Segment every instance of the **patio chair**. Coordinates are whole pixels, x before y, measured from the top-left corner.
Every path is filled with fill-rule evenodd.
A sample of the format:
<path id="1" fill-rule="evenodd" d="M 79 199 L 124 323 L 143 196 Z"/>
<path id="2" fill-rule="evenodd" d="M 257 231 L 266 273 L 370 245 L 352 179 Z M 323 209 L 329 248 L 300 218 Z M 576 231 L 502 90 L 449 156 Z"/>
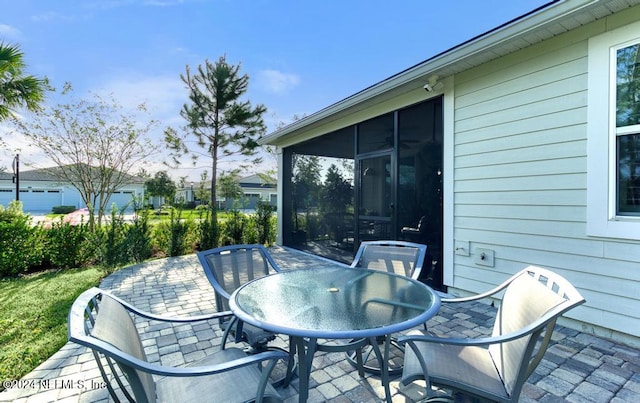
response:
<path id="1" fill-rule="evenodd" d="M 187 323 L 212 319 L 232 314 L 227 312 L 194 317 L 172 318 L 163 317 L 141 311 L 109 293 L 94 287 L 82 293 L 74 302 L 68 316 L 68 340 L 90 348 L 98 365 L 99 370 L 113 400 L 119 402 L 122 397 L 131 402 L 200 402 L 205 397 L 214 398 L 220 401 L 242 402 L 255 400 L 260 403 L 264 399 L 281 401 L 280 397 L 269 381 L 269 374 L 279 359 L 288 360 L 287 353 L 271 351 L 248 356 L 241 349 L 233 348 L 219 351 L 185 367 L 171 367 L 148 362 L 140 337 L 130 313 L 149 319 L 167 322 Z"/>
<path id="2" fill-rule="evenodd" d="M 427 250 L 426 245 L 404 241 L 384 240 L 377 241 L 368 241 L 362 242 L 357 252 L 351 265 L 352 268 L 365 268 L 385 271 L 406 276 L 417 280 L 420 275 L 424 262 Z"/>
<path id="3" fill-rule="evenodd" d="M 351 265 L 352 268 L 364 268 L 385 271 L 406 276 L 417 280 L 421 272 L 427 251 L 426 245 L 404 241 L 385 240 L 362 242 Z M 380 368 L 378 363 L 371 345 L 367 341 L 361 349 L 363 364 L 363 368 L 369 372 L 379 374 Z M 356 351 L 350 349 L 347 353 L 347 359 L 355 366 L 359 365 Z M 391 344 L 400 354 L 405 350 L 398 344 L 395 338 L 391 338 Z M 392 367 L 390 362 L 389 374 L 399 373 L 402 369 L 402 365 Z M 379 344 L 384 342 L 384 338 L 378 338 Z M 399 357 L 398 352 L 394 356 Z"/>
<path id="4" fill-rule="evenodd" d="M 249 281 L 281 270 L 263 245 L 231 245 L 208 250 L 196 253 L 208 279 L 215 291 L 216 306 L 218 311 L 229 311 L 229 296 L 238 288 Z M 274 334 L 248 324 L 240 323 L 235 316 L 220 318 L 220 325 L 224 332 L 222 343 L 222 349 L 226 348 L 226 343 L 229 335 L 234 336 L 236 342 L 244 341 L 257 351 L 264 351 L 268 343 L 276 338 Z"/>
<path id="5" fill-rule="evenodd" d="M 414 330 L 406 336 L 400 338 L 398 342 L 407 344 L 411 347 L 406 350 L 401 384 L 405 386 L 417 379 L 425 379 L 427 400 L 440 398 L 439 392 L 432 389 L 434 385 L 493 401 L 508 402 L 518 401 L 523 385 L 540 362 L 548 346 L 557 318 L 569 310 L 586 301 L 565 278 L 541 267 L 529 266 L 492 290 L 476 296 L 452 299 L 442 299 L 443 303 L 455 303 L 472 301 L 493 296 L 499 292 L 504 292 L 495 320 L 491 337 L 473 339 L 436 337 L 421 330 Z"/>
<path id="6" fill-rule="evenodd" d="M 427 222 L 427 217 L 423 215 L 419 220 L 416 227 L 410 227 L 406 226 L 401 228 L 401 232 L 404 236 L 409 237 L 410 240 L 420 241 L 424 241 L 428 227 Z"/>

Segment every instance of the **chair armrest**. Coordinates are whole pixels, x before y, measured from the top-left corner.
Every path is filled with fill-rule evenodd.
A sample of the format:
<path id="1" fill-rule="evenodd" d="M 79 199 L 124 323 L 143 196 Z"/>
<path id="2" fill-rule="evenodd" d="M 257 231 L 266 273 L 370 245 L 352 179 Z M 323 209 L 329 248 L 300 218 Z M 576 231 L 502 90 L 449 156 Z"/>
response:
<path id="1" fill-rule="evenodd" d="M 215 374 L 269 360 L 274 360 L 281 359 L 288 360 L 289 354 L 283 351 L 275 350 L 271 350 L 255 354 L 218 364 L 205 366 L 179 367 L 164 366 L 144 361 L 121 351 L 110 344 L 94 337 L 83 335 L 77 335 L 69 337 L 69 340 L 99 352 L 114 359 L 144 372 L 163 376 L 180 377 L 203 376 Z"/>
<path id="2" fill-rule="evenodd" d="M 227 311 L 217 312 L 205 315 L 189 316 L 171 316 L 159 315 L 144 311 L 143 311 L 115 296 L 113 294 L 102 291 L 103 294 L 107 294 L 112 298 L 113 298 L 123 305 L 127 310 L 145 318 L 158 321 L 168 322 L 185 323 L 209 320 L 212 319 L 216 319 L 224 317 L 233 316 L 233 312 Z"/>
<path id="3" fill-rule="evenodd" d="M 494 288 L 486 292 L 479 294 L 467 297 L 453 298 L 441 298 L 441 303 L 458 303 L 474 301 L 493 296 L 506 288 L 513 280 L 511 277 L 510 279 L 501 284 Z"/>
<path id="4" fill-rule="evenodd" d="M 247 366 L 266 361 L 282 359 L 286 361 L 289 359 L 289 354 L 283 351 L 275 350 L 270 350 L 249 355 L 245 357 L 222 363 L 213 365 L 205 366 L 179 367 L 166 367 L 155 364 L 150 364 L 161 372 L 152 372 L 154 373 L 180 377 L 189 376 L 204 376 L 224 372 L 229 370 Z"/>
<path id="5" fill-rule="evenodd" d="M 148 319 L 165 322 L 187 323 L 192 322 L 202 321 L 219 318 L 233 316 L 233 312 L 229 311 L 217 312 L 205 315 L 173 317 L 155 314 L 141 310 L 109 292 L 96 287 L 94 287 L 82 293 L 87 295 L 87 297 L 93 298 L 100 294 L 105 295 L 115 300 L 124 306 L 129 311 L 137 315 Z M 77 301 L 81 301 L 79 297 Z M 87 306 L 85 302 L 83 306 Z"/>
<path id="6" fill-rule="evenodd" d="M 151 313 L 143 311 L 130 309 L 130 310 L 140 316 L 153 320 L 167 322 L 186 323 L 202 321 L 221 318 L 226 317 L 234 316 L 233 311 L 227 311 L 217 312 L 210 314 L 205 315 L 189 316 L 174 317 L 151 314 Z"/>
<path id="7" fill-rule="evenodd" d="M 444 303 L 459 303 L 475 301 L 481 299 L 491 296 L 494 293 L 485 293 L 483 294 L 475 295 L 467 297 L 453 298 L 441 298 L 441 302 Z"/>
<path id="8" fill-rule="evenodd" d="M 555 325 L 555 314 L 546 320 L 537 321 L 517 331 L 493 337 L 469 338 L 450 338 L 434 336 L 425 334 L 421 331 L 414 331 L 421 334 L 413 333 L 398 338 L 398 342 L 402 344 L 420 342 L 444 344 L 462 346 L 485 346 L 502 343 L 518 339 L 526 335 L 533 333 L 543 327 L 549 325 L 551 321 Z"/>

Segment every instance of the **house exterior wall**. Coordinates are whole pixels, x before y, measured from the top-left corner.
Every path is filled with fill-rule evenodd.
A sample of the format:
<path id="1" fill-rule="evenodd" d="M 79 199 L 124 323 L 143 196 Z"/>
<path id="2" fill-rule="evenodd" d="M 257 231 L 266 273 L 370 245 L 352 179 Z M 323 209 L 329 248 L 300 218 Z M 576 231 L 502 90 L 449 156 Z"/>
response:
<path id="1" fill-rule="evenodd" d="M 590 39 L 640 21 L 640 7 L 636 6 L 578 27 L 570 31 L 468 70 L 442 79 L 443 85 L 439 92 L 427 93 L 420 87 L 399 91 L 382 101 L 358 106 L 306 127 L 276 141 L 279 148 L 279 211 L 283 210 L 283 184 L 291 175 L 290 167 L 284 167 L 283 148 L 443 94 L 444 131 L 443 170 L 444 239 L 443 252 L 444 280 L 451 293 L 462 296 L 487 291 L 529 264 L 544 266 L 561 274 L 578 287 L 588 302 L 568 313 L 564 323 L 582 330 L 640 345 L 640 242 L 640 236 L 610 237 L 588 231 L 590 190 L 594 190 L 588 170 L 607 169 L 607 161 L 593 163 L 593 141 L 589 141 L 591 123 L 589 93 Z M 480 249 L 494 251 L 493 265 L 479 264 Z M 282 214 L 278 214 L 279 231 L 283 228 Z M 640 219 L 630 219 L 637 227 L 640 234 Z M 277 241 L 283 243 L 280 232 Z"/>
<path id="2" fill-rule="evenodd" d="M 241 185 L 244 197 L 240 201 L 233 198 L 229 198 L 225 200 L 225 207 L 229 209 L 231 208 L 252 209 L 256 209 L 258 200 L 261 200 L 269 203 L 275 206 L 276 204 L 275 200 L 277 196 L 276 187 L 266 187 L 258 185 L 244 184 Z"/>
<path id="3" fill-rule="evenodd" d="M 584 325 L 583 330 L 605 333 L 640 334 L 640 271 L 640 241 L 587 236 L 587 210 L 588 38 L 640 19 L 640 8 L 636 7 L 569 32 L 555 38 L 456 75 L 454 91 L 453 188 L 453 222 L 444 236 L 453 236 L 455 244 L 465 245 L 469 241 L 470 254 L 454 251 L 448 278 L 453 291 L 462 294 L 485 291 L 528 264 L 548 267 L 567 278 L 580 289 L 587 301 L 585 305 L 570 312 L 567 316 L 593 325 Z M 496 252 L 493 268 L 477 264 L 480 247 Z"/>
<path id="4" fill-rule="evenodd" d="M 72 186 L 58 182 L 25 180 L 20 180 L 20 200 L 23 204 L 23 211 L 31 213 L 50 213 L 53 207 L 63 205 L 74 206 L 77 208 L 82 208 L 86 207 L 78 191 Z M 130 184 L 123 187 L 113 194 L 107 206 L 109 210 L 114 201 L 118 207 L 122 207 L 131 201 L 133 195 L 138 196 L 142 195 L 144 190 L 143 184 Z M 9 180 L 2 180 L 0 183 L 0 204 L 6 206 L 15 199 L 15 185 Z"/>

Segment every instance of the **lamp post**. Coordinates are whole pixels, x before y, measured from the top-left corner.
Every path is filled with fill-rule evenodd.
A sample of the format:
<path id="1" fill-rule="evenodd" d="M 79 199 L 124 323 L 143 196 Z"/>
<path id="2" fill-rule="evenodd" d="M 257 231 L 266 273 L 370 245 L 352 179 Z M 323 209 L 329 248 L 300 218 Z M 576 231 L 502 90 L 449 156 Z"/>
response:
<path id="1" fill-rule="evenodd" d="M 15 200 L 19 202 L 19 189 L 20 191 L 19 182 L 20 178 L 19 167 L 19 154 L 16 154 L 13 161 L 13 182 L 15 183 L 16 187 L 16 195 Z"/>

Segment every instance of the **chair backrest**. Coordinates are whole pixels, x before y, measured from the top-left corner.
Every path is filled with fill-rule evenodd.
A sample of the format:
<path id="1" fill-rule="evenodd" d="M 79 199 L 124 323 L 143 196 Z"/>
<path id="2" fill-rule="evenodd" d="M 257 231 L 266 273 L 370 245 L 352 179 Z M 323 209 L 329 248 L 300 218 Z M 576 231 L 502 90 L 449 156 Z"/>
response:
<path id="1" fill-rule="evenodd" d="M 351 265 L 354 268 L 359 267 L 385 271 L 406 276 L 411 278 L 418 279 L 425 259 L 427 249 L 426 245 L 411 242 L 387 240 L 380 241 L 368 241 L 362 242 Z"/>
<path id="2" fill-rule="evenodd" d="M 564 278 L 548 270 L 533 266 L 529 266 L 509 279 L 494 323 L 493 336 L 499 336 L 520 331 L 528 327 L 534 329 L 525 336 L 508 342 L 491 345 L 489 351 L 510 395 L 516 401 L 524 383 L 539 363 L 549 343 L 557 318 L 565 312 L 585 301 L 576 289 Z"/>
<path id="3" fill-rule="evenodd" d="M 108 372 L 113 376 L 128 400 L 139 402 L 156 402 L 156 388 L 154 379 L 150 373 L 138 370 L 119 358 L 126 355 L 128 360 L 132 357 L 139 360 L 145 364 L 147 360 L 141 340 L 132 318 L 125 307 L 107 294 L 96 288 L 92 288 L 81 295 L 73 305 L 69 314 L 69 339 L 75 342 L 90 348 L 93 352 L 103 378 L 107 385 L 111 394 L 115 395 Z M 115 367 L 116 363 L 124 375 L 131 391 L 127 391 Z M 104 356 L 106 367 L 100 358 L 100 354 Z M 132 398 L 129 392 L 134 393 Z"/>
<path id="4" fill-rule="evenodd" d="M 263 245 L 231 245 L 200 252 L 197 255 L 209 281 L 216 291 L 216 304 L 218 311 L 225 311 L 229 310 L 228 298 L 239 287 L 249 281 L 281 270 Z"/>

